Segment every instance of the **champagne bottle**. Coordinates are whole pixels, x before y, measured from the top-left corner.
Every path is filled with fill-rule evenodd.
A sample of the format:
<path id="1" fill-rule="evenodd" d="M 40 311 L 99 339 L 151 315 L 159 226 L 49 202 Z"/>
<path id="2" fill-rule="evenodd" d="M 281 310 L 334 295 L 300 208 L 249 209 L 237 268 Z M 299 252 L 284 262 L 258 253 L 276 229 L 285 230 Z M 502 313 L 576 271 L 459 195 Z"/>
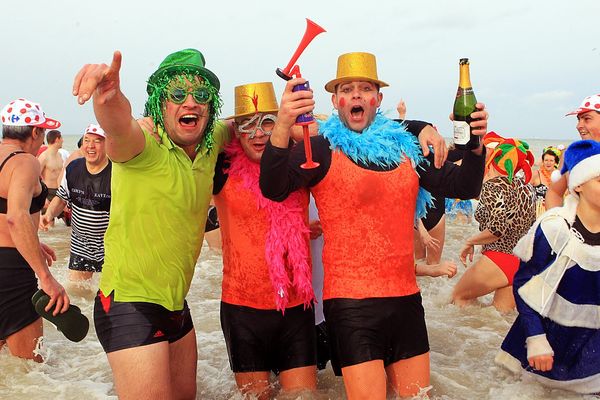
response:
<path id="1" fill-rule="evenodd" d="M 467 57 L 459 60 L 460 75 L 459 84 L 453 108 L 454 120 L 454 144 L 457 149 L 466 150 L 473 149 L 479 147 L 480 137 L 472 134 L 470 124 L 473 120 L 470 116 L 476 109 L 475 105 L 477 101 L 473 91 L 470 79 L 469 61 Z"/>

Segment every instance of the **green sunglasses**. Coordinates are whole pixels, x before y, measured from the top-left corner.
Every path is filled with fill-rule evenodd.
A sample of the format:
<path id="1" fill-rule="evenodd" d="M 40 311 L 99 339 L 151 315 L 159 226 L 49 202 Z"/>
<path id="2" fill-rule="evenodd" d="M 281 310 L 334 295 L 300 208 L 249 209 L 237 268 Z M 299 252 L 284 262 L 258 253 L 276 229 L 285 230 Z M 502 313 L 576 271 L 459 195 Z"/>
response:
<path id="1" fill-rule="evenodd" d="M 176 104 L 183 104 L 187 98 L 188 95 L 191 94 L 195 101 L 199 104 L 208 104 L 211 100 L 212 96 L 207 86 L 201 86 L 197 87 L 193 87 L 188 89 L 177 88 L 177 87 L 169 89 L 167 92 L 167 96 L 170 101 Z"/>

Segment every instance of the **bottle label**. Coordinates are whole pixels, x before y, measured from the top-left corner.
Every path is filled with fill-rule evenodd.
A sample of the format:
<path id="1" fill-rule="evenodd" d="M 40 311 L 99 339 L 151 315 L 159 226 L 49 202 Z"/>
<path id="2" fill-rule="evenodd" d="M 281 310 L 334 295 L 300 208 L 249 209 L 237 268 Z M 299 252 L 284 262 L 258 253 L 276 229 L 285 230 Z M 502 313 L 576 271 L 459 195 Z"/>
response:
<path id="1" fill-rule="evenodd" d="M 465 145 L 469 142 L 470 138 L 470 128 L 469 124 L 465 121 L 453 121 L 454 129 L 453 128 L 454 143 L 460 145 Z"/>
<path id="2" fill-rule="evenodd" d="M 457 91 L 456 98 L 458 98 L 461 96 L 475 95 L 472 87 L 465 88 L 460 86 L 459 86 Z"/>

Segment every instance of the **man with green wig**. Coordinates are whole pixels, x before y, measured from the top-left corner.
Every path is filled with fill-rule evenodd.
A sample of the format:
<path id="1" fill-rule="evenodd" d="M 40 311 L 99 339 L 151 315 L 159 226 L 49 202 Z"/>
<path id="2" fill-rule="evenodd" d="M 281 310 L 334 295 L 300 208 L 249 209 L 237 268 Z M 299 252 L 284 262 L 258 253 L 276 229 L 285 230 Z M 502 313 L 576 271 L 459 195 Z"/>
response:
<path id="1" fill-rule="evenodd" d="M 132 118 L 131 105 L 120 89 L 121 52 L 115 52 L 111 64 L 87 64 L 79 71 L 74 82 L 73 93 L 82 105 L 92 97 L 96 118 L 106 133 L 106 151 L 113 163 L 111 216 L 105 239 L 105 262 L 94 309 L 96 331 L 112 369 L 118 398 L 195 398 L 197 353 L 196 336 L 186 299 L 202 244 L 206 216 L 212 190 L 214 169 L 218 154 L 229 139 L 228 129 L 217 119 L 221 105 L 219 94 L 220 83 L 216 75 L 206 68 L 203 54 L 196 49 L 185 49 L 167 56 L 148 80 L 145 115 L 153 119 L 158 141 Z"/>

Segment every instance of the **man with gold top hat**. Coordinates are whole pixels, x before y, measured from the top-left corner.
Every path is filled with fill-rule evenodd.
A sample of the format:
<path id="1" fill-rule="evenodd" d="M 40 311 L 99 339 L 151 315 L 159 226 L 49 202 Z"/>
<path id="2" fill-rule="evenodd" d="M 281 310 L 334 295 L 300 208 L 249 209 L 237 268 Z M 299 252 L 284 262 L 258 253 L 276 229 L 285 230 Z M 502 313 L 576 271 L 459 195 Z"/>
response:
<path id="1" fill-rule="evenodd" d="M 297 190 L 280 203 L 264 198 L 259 188 L 260 160 L 277 119 L 278 107 L 272 83 L 262 82 L 236 86 L 235 91 L 235 114 L 230 117 L 234 122 L 235 137 L 219 157 L 215 171 L 213 193 L 219 216 L 223 247 L 223 276 L 220 317 L 230 361 L 237 385 L 244 394 L 270 399 L 269 375 L 271 371 L 278 373 L 283 391 L 316 389 L 316 334 L 314 328 L 313 292 L 311 282 L 308 219 L 308 191 L 304 189 Z"/>
<path id="2" fill-rule="evenodd" d="M 319 125 L 319 136 L 311 138 L 313 160 L 321 164 L 315 169 L 300 168 L 305 158 L 301 147 L 288 148 L 289 133 L 298 115 L 312 111 L 315 105 L 311 91 L 291 91 L 294 86 L 306 82 L 303 78 L 292 79 L 287 83 L 282 99 L 278 118 L 262 158 L 260 184 L 265 197 L 281 202 L 301 187 L 308 187 L 315 198 L 324 235 L 323 263 L 325 272 L 323 293 L 324 307 L 332 354 L 332 365 L 336 374 L 343 374 L 348 399 L 385 399 L 387 382 L 399 396 L 414 396 L 429 386 L 429 347 L 421 298 L 416 280 L 413 252 L 413 225 L 416 218 L 423 215 L 430 196 L 427 192 L 465 199 L 478 196 L 481 186 L 485 157 L 481 147 L 467 153 L 461 166 L 445 163 L 437 170 L 433 165 L 433 155 L 423 156 L 415 136 L 428 124 L 418 121 L 405 121 L 401 124 L 385 117 L 377 111 L 383 98 L 379 88 L 389 86 L 378 78 L 374 55 L 367 53 L 350 53 L 339 56 L 337 76 L 324 87 L 332 94 L 333 107 L 339 112 Z M 472 118 L 483 119 L 472 125 L 480 135 L 487 130 L 487 111 L 473 113 Z"/>
<path id="3" fill-rule="evenodd" d="M 125 399 L 170 398 L 195 398 L 197 354 L 196 337 L 189 309 L 185 300 L 191 283 L 196 262 L 200 252 L 217 157 L 229 138 L 228 129 L 216 120 L 220 109 L 219 81 L 215 74 L 206 68 L 203 54 L 196 49 L 186 49 L 168 55 L 148 81 L 145 115 L 152 118 L 159 141 L 140 126 L 132 116 L 131 106 L 120 87 L 121 52 L 115 52 L 111 64 L 88 64 L 81 69 L 75 78 L 73 92 L 81 105 L 92 98 L 97 120 L 106 133 L 106 153 L 113 162 L 111 215 L 105 238 L 105 260 L 94 311 L 96 332 L 110 363 L 118 396 Z"/>

